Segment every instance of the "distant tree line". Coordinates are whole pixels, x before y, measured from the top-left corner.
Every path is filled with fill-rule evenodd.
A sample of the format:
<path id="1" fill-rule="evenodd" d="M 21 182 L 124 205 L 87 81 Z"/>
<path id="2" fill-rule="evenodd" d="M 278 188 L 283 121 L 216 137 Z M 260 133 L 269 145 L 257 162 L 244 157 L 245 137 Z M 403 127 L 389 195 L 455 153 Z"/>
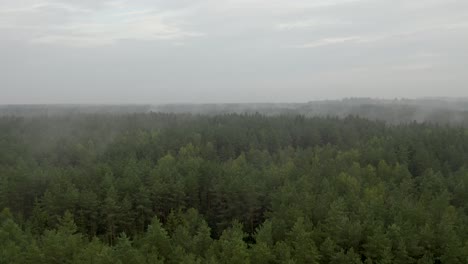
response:
<path id="1" fill-rule="evenodd" d="M 331 100 L 313 101 L 306 103 L 242 103 L 220 104 L 195 104 L 123 105 L 0 105 L 0 116 L 20 116 L 27 117 L 50 116 L 66 116 L 86 114 L 96 114 L 100 115 L 109 114 L 119 115 L 138 114 L 155 112 L 182 114 L 207 115 L 212 116 L 230 114 L 246 114 L 253 115 L 258 113 L 269 116 L 287 115 L 291 116 L 302 115 L 306 117 L 335 117 L 344 118 L 348 116 L 359 116 L 366 119 L 384 121 L 391 124 L 427 123 L 468 127 L 468 98 L 396 99 L 347 98 L 342 100 Z"/>

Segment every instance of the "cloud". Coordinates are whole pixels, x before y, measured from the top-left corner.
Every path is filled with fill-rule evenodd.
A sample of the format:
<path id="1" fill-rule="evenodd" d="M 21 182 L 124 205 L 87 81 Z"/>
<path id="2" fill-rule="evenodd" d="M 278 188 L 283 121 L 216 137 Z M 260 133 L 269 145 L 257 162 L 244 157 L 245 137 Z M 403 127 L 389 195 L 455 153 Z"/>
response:
<path id="1" fill-rule="evenodd" d="M 193 101 L 219 100 L 238 101 L 247 98 L 261 101 L 275 90 L 282 99 L 302 100 L 308 96 L 322 95 L 323 91 L 343 97 L 365 88 L 371 94 L 393 94 L 396 81 L 403 93 L 418 90 L 426 96 L 428 86 L 436 87 L 438 79 L 441 93 L 452 87 L 453 93 L 467 94 L 466 60 L 468 56 L 468 1 L 454 0 L 191 0 L 0 0 L 0 78 L 0 100 L 7 102 L 27 96 L 54 100 L 58 102 L 75 97 L 84 102 L 88 100 L 132 101 L 129 96 L 139 97 L 140 102 L 147 100 L 176 101 L 183 97 Z M 325 79 L 319 78 L 323 72 L 328 74 Z"/>
<path id="2" fill-rule="evenodd" d="M 220 1 L 216 1 L 222 4 L 227 7 L 234 8 L 261 8 L 284 9 L 305 9 L 325 7 L 329 6 L 333 6 L 361 1 L 363 0 L 310 0 L 306 1 L 274 0 L 228 0 Z"/>
<path id="3" fill-rule="evenodd" d="M 468 23 L 450 23 L 448 24 L 442 24 L 425 27 L 416 28 L 412 30 L 404 30 L 382 34 L 374 34 L 358 36 L 332 37 L 327 37 L 303 44 L 293 46 L 293 48 L 315 48 L 332 45 L 339 44 L 349 43 L 356 44 L 368 44 L 377 42 L 384 41 L 391 39 L 398 39 L 400 40 L 408 38 L 415 38 L 419 35 L 436 32 L 440 32 L 452 30 L 468 29 Z M 425 54 L 426 56 L 429 54 Z"/>
<path id="4" fill-rule="evenodd" d="M 351 36 L 349 37 L 343 37 L 329 38 L 325 38 L 317 40 L 304 44 L 296 46 L 293 47 L 295 48 L 317 48 L 319 47 L 332 45 L 345 43 L 348 42 L 362 42 L 366 39 L 356 36 Z"/>
<path id="5" fill-rule="evenodd" d="M 62 12 L 77 13 L 89 13 L 93 10 L 84 8 L 70 4 L 59 2 L 39 2 L 41 3 L 27 4 L 19 6 L 0 6 L 0 14 L 5 15 L 10 15 L 19 16 L 16 18 L 21 19 L 27 15 L 32 15 L 49 12 L 54 10 Z"/>
<path id="6" fill-rule="evenodd" d="M 400 71 L 420 71 L 429 70 L 434 68 L 434 65 L 430 63 L 413 63 L 411 64 L 397 65 L 390 68 L 390 69 Z"/>
<path id="7" fill-rule="evenodd" d="M 279 30 L 291 30 L 304 29 L 313 28 L 324 27 L 337 26 L 350 25 L 351 23 L 340 20 L 338 19 L 323 18 L 319 19 L 311 19 L 295 20 L 293 21 L 280 23 L 275 26 Z"/>
<path id="8" fill-rule="evenodd" d="M 185 22 L 175 15 L 177 14 L 143 6 L 133 5 L 125 1 L 104 2 L 105 6 L 98 8 L 84 7 L 74 3 L 45 2 L 5 9 L 1 11 L 4 16 L 0 21 L 0 28 L 8 28 L 20 31 L 27 31 L 28 39 L 31 43 L 54 44 L 73 46 L 84 46 L 109 45 L 121 40 L 155 41 L 160 40 L 176 40 L 204 36 L 199 32 L 183 29 L 181 25 Z"/>
<path id="9" fill-rule="evenodd" d="M 177 26 L 167 23 L 157 14 L 148 14 L 142 16 L 137 12 L 133 14 L 128 13 L 123 15 L 126 18 L 111 19 L 113 18 L 105 18 L 101 16 L 88 22 L 76 23 L 72 23 L 63 27 L 55 27 L 52 32 L 33 39 L 32 41 L 36 43 L 57 43 L 75 46 L 100 45 L 109 45 L 121 40 L 136 40 L 143 41 L 166 40 L 176 40 L 185 38 L 202 36 L 203 34 L 195 32 L 185 31 Z"/>

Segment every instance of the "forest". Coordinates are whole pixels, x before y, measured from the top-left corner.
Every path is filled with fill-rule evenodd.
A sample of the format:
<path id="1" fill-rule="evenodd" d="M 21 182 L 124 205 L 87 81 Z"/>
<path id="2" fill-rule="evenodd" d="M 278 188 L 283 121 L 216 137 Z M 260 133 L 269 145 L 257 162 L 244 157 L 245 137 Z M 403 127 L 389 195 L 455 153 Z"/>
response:
<path id="1" fill-rule="evenodd" d="M 391 264 L 468 263 L 468 129 L 464 125 L 433 122 L 388 122 L 350 115 L 341 117 L 293 114 L 231 113 L 207 115 L 202 114 L 149 112 L 145 113 L 74 113 L 63 115 L 36 115 L 24 116 L 4 114 L 0 118 L 0 263 L 211 263 L 259 263 L 317 263 Z"/>

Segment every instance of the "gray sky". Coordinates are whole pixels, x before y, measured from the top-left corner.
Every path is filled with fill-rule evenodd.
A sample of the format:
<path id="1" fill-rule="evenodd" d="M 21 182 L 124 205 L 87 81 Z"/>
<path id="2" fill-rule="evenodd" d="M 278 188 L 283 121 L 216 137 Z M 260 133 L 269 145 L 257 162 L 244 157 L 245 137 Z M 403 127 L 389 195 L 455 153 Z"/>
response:
<path id="1" fill-rule="evenodd" d="M 378 97 L 383 98 L 441 96 L 468 96 L 468 1 L 460 0 L 127 0 L 0 0 L 0 104 L 37 103 L 123 103 L 232 102 L 302 102 L 319 99 L 333 99 L 347 97 Z"/>

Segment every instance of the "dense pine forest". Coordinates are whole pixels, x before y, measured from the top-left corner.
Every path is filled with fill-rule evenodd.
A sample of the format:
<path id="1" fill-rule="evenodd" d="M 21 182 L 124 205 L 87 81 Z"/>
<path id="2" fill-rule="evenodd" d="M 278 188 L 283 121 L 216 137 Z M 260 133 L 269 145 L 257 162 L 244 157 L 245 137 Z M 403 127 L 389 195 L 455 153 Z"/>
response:
<path id="1" fill-rule="evenodd" d="M 310 117 L 292 114 L 269 116 L 261 114 L 224 114 L 210 115 L 155 113 L 81 113 L 65 115 L 43 116 L 21 116 L 4 115 L 0 120 L 0 263 L 260 263 L 425 263 L 468 263 L 468 130 L 462 125 L 412 122 L 393 124 L 352 116 L 344 117 Z"/>

